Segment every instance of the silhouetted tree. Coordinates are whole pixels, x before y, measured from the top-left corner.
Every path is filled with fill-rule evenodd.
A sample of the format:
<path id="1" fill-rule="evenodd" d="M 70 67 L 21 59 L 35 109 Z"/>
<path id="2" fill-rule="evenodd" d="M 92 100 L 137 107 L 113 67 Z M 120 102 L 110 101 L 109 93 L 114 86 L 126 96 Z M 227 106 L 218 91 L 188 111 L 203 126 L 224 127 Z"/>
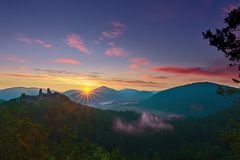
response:
<path id="1" fill-rule="evenodd" d="M 209 40 L 210 44 L 210 45 L 215 46 L 218 50 L 223 52 L 227 58 L 231 61 L 230 66 L 237 66 L 239 71 L 240 69 L 240 6 L 239 8 L 232 10 L 227 16 L 224 20 L 227 26 L 221 29 L 216 29 L 214 33 L 210 30 L 205 31 L 207 32 L 203 32 L 203 34 L 204 38 Z M 240 79 L 234 79 L 233 77 L 233 81 L 239 83 L 240 81 Z"/>

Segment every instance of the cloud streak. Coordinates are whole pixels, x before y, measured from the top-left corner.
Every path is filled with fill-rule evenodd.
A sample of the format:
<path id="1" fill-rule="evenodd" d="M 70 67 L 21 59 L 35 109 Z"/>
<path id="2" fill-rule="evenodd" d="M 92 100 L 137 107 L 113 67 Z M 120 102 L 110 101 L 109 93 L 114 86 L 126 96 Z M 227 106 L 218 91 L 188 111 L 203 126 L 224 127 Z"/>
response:
<path id="1" fill-rule="evenodd" d="M 67 75 L 80 76 L 84 75 L 83 74 L 76 72 L 67 71 L 63 70 L 58 70 L 48 69 L 44 69 L 34 68 L 33 71 L 42 72 L 44 72 L 50 74 L 54 74 Z"/>
<path id="2" fill-rule="evenodd" d="M 130 68 L 133 69 L 137 69 L 142 66 L 146 66 L 150 64 L 150 62 L 147 58 L 141 57 L 136 57 L 134 58 L 130 58 L 129 60 L 131 63 Z"/>
<path id="3" fill-rule="evenodd" d="M 53 45 L 50 43 L 40 39 L 36 39 L 24 36 L 20 34 L 16 37 L 16 41 L 17 40 L 23 43 L 30 44 L 40 45 L 45 48 L 53 48 Z"/>
<path id="4" fill-rule="evenodd" d="M 6 60 L 11 62 L 20 63 L 25 63 L 28 61 L 26 60 L 25 59 L 14 56 L 8 56 L 10 57 L 6 57 Z"/>
<path id="5" fill-rule="evenodd" d="M 94 79 L 101 77 L 101 73 L 87 73 L 73 72 L 64 70 L 60 70 L 46 69 L 42 69 L 36 68 L 31 70 L 34 70 L 32 71 L 40 72 L 44 72 L 51 75 L 62 76 L 68 76 L 68 77 L 72 76 L 76 78 L 81 77 L 95 78 Z"/>
<path id="6" fill-rule="evenodd" d="M 105 51 L 105 55 L 111 57 L 123 57 L 127 56 L 127 53 L 124 49 L 116 47 L 113 47 L 109 48 Z"/>
<path id="7" fill-rule="evenodd" d="M 145 75 L 146 74 L 142 75 L 143 78 L 155 80 L 165 80 L 171 77 L 164 76 L 154 75 L 147 74 Z"/>
<path id="8" fill-rule="evenodd" d="M 27 74 L 23 73 L 25 74 L 17 73 L 8 73 L 6 74 L 1 74 L 3 75 L 12 77 L 25 78 L 34 78 L 41 79 L 45 79 L 52 78 L 48 75 L 41 75 Z"/>
<path id="9" fill-rule="evenodd" d="M 79 77 L 85 77 L 89 79 L 90 80 L 96 80 L 100 82 L 102 83 L 100 84 L 104 84 L 108 85 L 110 84 L 125 85 L 137 86 L 152 87 L 162 87 L 166 85 L 165 83 L 160 83 L 149 81 L 138 80 L 134 80 L 118 78 L 104 78 L 98 73 L 85 73 L 73 72 L 62 70 L 43 69 L 38 69 L 36 68 L 32 70 L 39 72 L 43 72 L 55 76 L 53 75 L 60 76 L 58 75 L 65 76 L 72 76 L 76 78 Z"/>
<path id="10" fill-rule="evenodd" d="M 89 50 L 85 45 L 83 41 L 80 36 L 81 35 L 75 34 L 74 33 L 66 36 L 66 41 L 67 45 L 78 50 L 83 53 L 89 54 L 90 52 Z"/>
<path id="11" fill-rule="evenodd" d="M 50 61 L 53 62 L 58 63 L 71 64 L 80 64 L 80 61 L 75 59 L 69 58 L 57 58 Z"/>
<path id="12" fill-rule="evenodd" d="M 191 67 L 173 66 L 161 66 L 159 67 L 151 68 L 151 71 L 161 73 L 179 74 L 188 75 L 206 76 L 211 77 L 231 77 L 237 73 L 235 69 L 231 67 L 204 67 Z"/>
<path id="13" fill-rule="evenodd" d="M 136 80 L 124 79 L 120 79 L 114 78 L 116 79 L 100 79 L 107 82 L 106 84 L 113 83 L 113 84 L 124 85 L 138 86 L 147 87 L 162 87 L 166 85 L 165 83 L 159 83 L 150 81 Z"/>
<path id="14" fill-rule="evenodd" d="M 125 34 L 124 33 L 127 29 L 126 25 L 119 21 L 114 20 L 116 21 L 111 22 L 110 27 L 111 29 L 110 30 L 101 32 L 100 37 L 101 35 L 100 39 L 113 39 L 121 37 Z"/>

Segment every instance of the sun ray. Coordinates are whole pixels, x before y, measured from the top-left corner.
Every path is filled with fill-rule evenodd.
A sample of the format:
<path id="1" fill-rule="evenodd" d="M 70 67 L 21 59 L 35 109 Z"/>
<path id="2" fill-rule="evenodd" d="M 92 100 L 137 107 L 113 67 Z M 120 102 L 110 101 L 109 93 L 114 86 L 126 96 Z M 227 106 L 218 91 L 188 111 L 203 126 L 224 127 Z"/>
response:
<path id="1" fill-rule="evenodd" d="M 91 102 L 94 101 L 98 96 L 99 98 L 99 94 L 94 90 L 90 90 L 92 89 L 88 87 L 84 87 L 81 93 L 79 93 L 78 98 L 79 96 L 78 103 L 81 103 L 87 105 Z"/>

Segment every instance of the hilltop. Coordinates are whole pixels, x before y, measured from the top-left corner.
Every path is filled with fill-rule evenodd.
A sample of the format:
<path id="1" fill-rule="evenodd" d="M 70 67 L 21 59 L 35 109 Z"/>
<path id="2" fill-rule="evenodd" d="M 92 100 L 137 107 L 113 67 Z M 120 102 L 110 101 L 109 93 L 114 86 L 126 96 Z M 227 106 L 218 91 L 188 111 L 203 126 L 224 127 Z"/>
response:
<path id="1" fill-rule="evenodd" d="M 209 115 L 225 109 L 234 105 L 235 101 L 240 95 L 238 89 L 226 86 L 213 83 L 206 82 L 197 83 L 189 84 L 161 91 L 155 94 L 147 99 L 142 101 L 139 105 L 141 108 L 145 109 L 161 111 L 165 112 L 178 114 L 188 116 L 200 117 Z M 223 94 L 219 93 L 220 90 L 224 90 L 227 92 L 232 92 L 235 94 Z"/>

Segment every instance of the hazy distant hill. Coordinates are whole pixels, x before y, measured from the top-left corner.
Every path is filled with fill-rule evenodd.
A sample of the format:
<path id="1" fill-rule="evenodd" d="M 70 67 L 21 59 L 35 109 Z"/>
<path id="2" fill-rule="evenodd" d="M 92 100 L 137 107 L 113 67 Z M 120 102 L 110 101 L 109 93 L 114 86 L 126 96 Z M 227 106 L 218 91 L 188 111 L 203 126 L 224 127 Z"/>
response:
<path id="1" fill-rule="evenodd" d="M 73 90 L 69 90 L 62 93 L 67 96 L 68 96 L 68 97 L 72 95 L 81 93 L 83 91 L 79 90 L 77 90 L 71 89 Z"/>
<path id="2" fill-rule="evenodd" d="M 149 98 L 141 102 L 140 105 L 142 108 L 149 109 L 173 113 L 180 114 L 188 116 L 205 116 L 217 112 L 233 105 L 234 103 L 234 99 L 240 95 L 239 93 L 235 94 L 231 96 L 225 96 L 217 93 L 219 87 L 226 90 L 233 89 L 229 87 L 220 85 L 213 83 L 204 82 L 200 83 L 195 83 L 182 86 L 162 91 L 161 91 Z"/>
<path id="3" fill-rule="evenodd" d="M 115 90 L 111 88 L 104 86 L 97 88 L 92 91 L 92 95 L 89 96 L 91 97 L 89 100 L 87 104 L 95 106 L 118 105 L 116 104 L 139 102 L 149 97 L 154 94 L 152 92 L 144 91 L 140 91 L 131 89 Z M 72 91 L 68 93 L 68 94 L 64 93 L 66 95 L 71 99 L 76 102 L 85 103 L 85 101 L 82 96 L 81 93 L 82 92 Z M 69 94 L 73 92 L 77 92 L 73 94 Z"/>
<path id="4" fill-rule="evenodd" d="M 37 88 L 31 87 L 32 88 L 22 87 L 11 87 L 13 88 L 9 88 L 0 90 L 0 99 L 7 100 L 15 98 L 20 97 L 22 93 L 25 93 L 27 95 L 38 95 L 39 93 L 39 89 L 41 88 Z M 46 89 L 42 88 L 44 89 L 42 89 L 44 94 L 45 93 L 47 92 Z M 56 91 L 51 91 L 54 92 Z"/>
<path id="5" fill-rule="evenodd" d="M 83 98 L 80 90 L 70 90 L 62 93 L 67 96 L 72 100 L 79 103 L 86 104 L 104 109 L 119 110 L 125 110 L 150 111 L 155 113 L 160 112 L 167 112 L 177 114 L 181 114 L 187 116 L 205 116 L 222 110 L 233 105 L 234 99 L 240 95 L 239 93 L 226 97 L 225 95 L 221 95 L 217 93 L 219 87 L 227 90 L 233 88 L 212 83 L 203 82 L 201 83 L 195 83 L 177 87 L 159 92 L 155 94 L 151 92 L 145 91 L 140 91 L 132 89 L 115 90 L 111 88 L 104 86 L 97 88 L 92 91 L 93 94 L 89 96 L 87 100 Z M 15 88 L 11 88 L 0 90 L 0 99 L 7 100 L 18 97 L 23 93 L 30 95 L 38 95 L 39 88 L 13 87 Z M 44 89 L 43 92 L 47 92 Z"/>
<path id="6" fill-rule="evenodd" d="M 119 91 L 121 95 L 125 97 L 127 99 L 125 100 L 137 101 L 141 101 L 153 95 L 154 94 L 153 92 L 145 91 L 140 91 L 132 89 L 124 89 Z"/>
<path id="7" fill-rule="evenodd" d="M 9 88 L 1 90 L 0 91 L 0 99 L 8 100 L 13 98 L 17 98 L 17 97 L 21 96 L 22 93 L 24 93 L 28 95 L 37 95 L 39 92 L 39 88 L 33 88 L 17 87 L 12 87 L 14 88 Z M 46 92 L 45 89 L 44 92 Z"/>
<path id="8" fill-rule="evenodd" d="M 78 103 L 86 104 L 94 106 L 98 106 L 102 104 L 108 103 L 112 103 L 120 99 L 120 95 L 118 91 L 107 87 L 106 86 L 102 86 L 102 87 L 97 88 L 93 90 L 92 91 L 91 95 L 89 95 L 88 99 L 87 97 L 83 97 L 85 96 L 80 92 L 75 91 L 71 91 L 76 93 L 71 94 L 68 94 L 68 95 L 65 93 L 70 99 Z"/>
<path id="9" fill-rule="evenodd" d="M 144 91 L 140 91 L 131 89 L 115 90 L 105 86 L 103 86 L 93 90 L 94 95 L 91 99 L 88 104 L 96 106 L 108 104 L 122 103 L 127 102 L 125 103 L 133 102 L 137 102 L 141 101 L 154 94 L 152 92 Z M 12 87 L 14 88 L 9 88 L 1 90 L 0 91 L 0 99 L 7 100 L 21 96 L 22 92 L 28 95 L 38 95 L 39 93 L 39 88 L 35 88 L 17 87 Z M 81 94 L 82 90 L 77 90 L 74 89 L 66 91 L 62 93 L 67 96 L 72 100 L 79 103 L 83 103 L 86 104 L 85 100 L 82 98 Z M 46 92 L 46 89 L 43 89 L 43 92 Z"/>
<path id="10" fill-rule="evenodd" d="M 101 87 L 94 89 L 93 92 L 94 93 L 96 94 L 95 99 L 95 100 L 100 102 L 113 101 L 121 99 L 120 95 L 118 91 L 111 88 L 105 86 L 101 86 Z"/>

